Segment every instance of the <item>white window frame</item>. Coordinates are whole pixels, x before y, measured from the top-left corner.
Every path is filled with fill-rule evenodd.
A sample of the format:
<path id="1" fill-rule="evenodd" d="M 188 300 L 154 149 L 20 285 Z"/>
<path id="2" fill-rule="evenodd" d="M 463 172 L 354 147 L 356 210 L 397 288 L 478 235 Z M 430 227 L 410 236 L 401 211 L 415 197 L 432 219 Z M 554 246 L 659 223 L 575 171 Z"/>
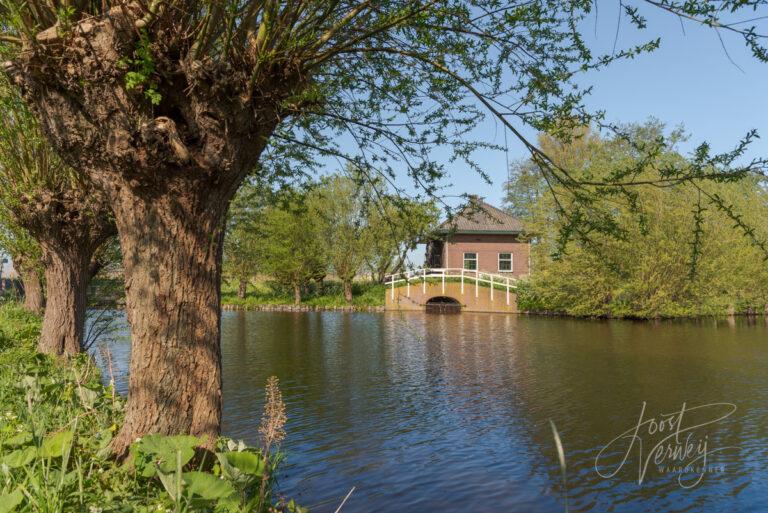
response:
<path id="1" fill-rule="evenodd" d="M 478 271 L 479 269 L 479 254 L 476 252 L 464 252 L 463 254 L 462 265 L 462 269 Z M 467 258 L 465 256 L 469 254 L 473 254 L 474 255 L 475 269 L 469 269 L 466 265 Z"/>
<path id="2" fill-rule="evenodd" d="M 514 253 L 510 251 L 510 252 L 498 252 L 497 264 L 498 272 L 503 273 L 510 273 L 514 272 Z M 501 270 L 502 255 L 509 255 L 510 270 Z M 508 259 L 504 259 L 505 261 Z"/>

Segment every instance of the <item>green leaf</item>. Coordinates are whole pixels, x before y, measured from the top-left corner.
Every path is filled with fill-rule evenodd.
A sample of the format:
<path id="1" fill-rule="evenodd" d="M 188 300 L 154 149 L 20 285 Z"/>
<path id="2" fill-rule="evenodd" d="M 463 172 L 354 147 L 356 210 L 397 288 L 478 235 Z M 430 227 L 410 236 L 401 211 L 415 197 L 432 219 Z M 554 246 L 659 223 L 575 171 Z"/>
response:
<path id="1" fill-rule="evenodd" d="M 100 395 L 97 391 L 91 390 L 87 388 L 79 388 L 78 393 L 81 403 L 86 409 L 92 409 L 94 406 Z"/>
<path id="2" fill-rule="evenodd" d="M 47 458 L 54 458 L 62 456 L 67 448 L 71 446 L 73 438 L 73 431 L 61 431 L 63 432 L 56 433 L 45 438 L 40 449 L 40 456 Z"/>
<path id="3" fill-rule="evenodd" d="M 182 475 L 185 486 L 185 494 L 194 495 L 206 500 L 214 500 L 221 499 L 232 496 L 235 492 L 231 484 L 208 473 L 196 471 L 182 473 Z"/>
<path id="4" fill-rule="evenodd" d="M 24 498 L 24 496 L 20 488 L 16 488 L 14 491 L 9 494 L 4 495 L 0 495 L 0 513 L 9 513 L 15 510 L 18 505 L 20 505 Z"/>
<path id="5" fill-rule="evenodd" d="M 292 499 L 288 502 L 287 507 L 288 511 L 292 513 L 309 513 L 309 509 L 305 507 L 300 506 Z"/>
<path id="6" fill-rule="evenodd" d="M 234 452 L 218 453 L 217 455 L 222 464 L 227 464 L 245 474 L 255 476 L 262 476 L 265 466 L 265 462 L 262 456 L 252 452 L 242 451 L 244 452 Z"/>
<path id="7" fill-rule="evenodd" d="M 177 496 L 177 490 L 176 473 L 173 472 L 169 473 L 165 473 L 161 471 L 157 471 L 157 475 L 160 479 L 163 486 L 174 502 L 178 501 L 180 497 Z"/>
<path id="8" fill-rule="evenodd" d="M 157 462 L 160 469 L 166 473 L 172 472 L 176 470 L 177 462 L 177 453 L 181 453 L 181 465 L 184 466 L 193 458 L 195 453 L 194 448 L 202 443 L 199 438 L 187 435 L 166 436 L 162 435 L 148 435 L 138 442 L 136 445 L 139 452 L 150 455 Z"/>
<path id="9" fill-rule="evenodd" d="M 27 444 L 32 441 L 32 437 L 31 433 L 27 432 L 22 432 L 4 441 L 0 445 L 7 447 L 16 447 Z"/>
<path id="10" fill-rule="evenodd" d="M 36 458 L 37 451 L 35 447 L 30 446 L 12 452 L 8 454 L 2 459 L 2 463 L 6 464 L 9 468 L 17 468 L 25 466 L 32 462 Z"/>

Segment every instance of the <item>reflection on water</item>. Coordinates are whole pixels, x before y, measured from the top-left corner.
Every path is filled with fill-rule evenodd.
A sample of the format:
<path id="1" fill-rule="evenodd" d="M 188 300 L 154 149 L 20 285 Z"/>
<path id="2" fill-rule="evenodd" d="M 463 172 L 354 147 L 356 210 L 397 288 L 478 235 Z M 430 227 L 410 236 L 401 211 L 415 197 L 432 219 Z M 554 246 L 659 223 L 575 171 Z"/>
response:
<path id="1" fill-rule="evenodd" d="M 768 501 L 768 386 L 768 328 L 763 322 L 715 321 L 663 323 L 604 322 L 478 314 L 439 316 L 416 314 L 225 312 L 223 318 L 224 434 L 256 444 L 265 380 L 272 373 L 280 378 L 288 414 L 287 463 L 280 474 L 280 490 L 317 512 L 333 512 L 350 487 L 358 487 L 344 508 L 345 513 L 369 511 L 510 512 L 563 512 L 562 481 L 549 421 L 556 423 L 566 452 L 570 511 L 620 512 L 763 511 Z M 687 490 L 651 463 L 642 483 L 638 486 L 638 442 L 624 465 L 612 478 L 604 479 L 595 471 L 595 457 L 608 442 L 637 424 L 644 401 L 647 417 L 710 403 L 734 403 L 738 409 L 732 416 L 698 430 L 692 441 L 709 448 L 708 462 L 723 467 L 706 473 L 698 486 Z M 118 387 L 125 391 L 129 347 L 126 339 L 112 344 L 118 370 Z M 610 447 L 607 461 L 618 463 L 631 442 L 628 438 Z"/>

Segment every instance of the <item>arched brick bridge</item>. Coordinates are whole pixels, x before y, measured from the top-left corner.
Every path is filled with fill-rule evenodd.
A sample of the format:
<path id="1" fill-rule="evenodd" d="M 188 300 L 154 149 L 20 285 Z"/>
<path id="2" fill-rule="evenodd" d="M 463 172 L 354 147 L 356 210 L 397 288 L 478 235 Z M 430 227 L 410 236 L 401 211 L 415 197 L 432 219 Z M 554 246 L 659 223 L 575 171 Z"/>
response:
<path id="1" fill-rule="evenodd" d="M 462 269 L 445 269 L 423 268 L 388 276 L 386 282 L 387 286 L 385 304 L 387 310 L 424 311 L 429 303 L 454 301 L 461 305 L 461 311 L 482 312 L 498 312 L 517 313 L 516 279 L 511 277 L 488 273 Z"/>

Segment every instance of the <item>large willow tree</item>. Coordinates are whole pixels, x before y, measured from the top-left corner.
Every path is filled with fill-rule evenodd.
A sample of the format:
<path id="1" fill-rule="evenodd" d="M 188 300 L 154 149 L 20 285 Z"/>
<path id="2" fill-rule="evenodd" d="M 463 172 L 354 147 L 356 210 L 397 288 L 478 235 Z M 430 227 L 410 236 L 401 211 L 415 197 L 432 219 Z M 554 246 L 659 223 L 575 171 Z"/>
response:
<path id="1" fill-rule="evenodd" d="M 23 307 L 30 312 L 39 313 L 43 311 L 44 301 L 44 291 L 42 279 L 43 268 L 41 250 L 39 245 L 29 234 L 26 230 L 17 223 L 13 214 L 4 209 L 0 209 L 0 248 L 11 257 L 14 268 L 18 274 L 23 288 Z"/>
<path id="2" fill-rule="evenodd" d="M 23 275 L 26 293 L 42 294 L 33 280 L 37 265 L 34 248 L 39 246 L 47 291 L 46 304 L 38 350 L 57 355 L 73 355 L 82 349 L 86 311 L 86 290 L 92 275 L 92 260 L 100 247 L 116 231 L 105 196 L 83 177 L 79 176 L 64 164 L 41 134 L 38 124 L 18 95 L 0 85 L 0 117 L 3 121 L 0 131 L 0 206 L 3 210 L 1 218 L 8 218 L 7 228 L 12 232 L 4 239 L 13 239 L 18 250 L 13 256 Z M 27 236 L 35 241 L 24 240 Z"/>
<path id="3" fill-rule="evenodd" d="M 311 155 L 334 156 L 394 177 L 393 168 L 403 169 L 430 194 L 443 169 L 430 161 L 433 149 L 443 147 L 472 168 L 472 150 L 484 145 L 468 132 L 490 113 L 521 138 L 514 122 L 546 129 L 553 119 L 581 113 L 583 91 L 574 85 L 574 74 L 656 46 L 656 41 L 605 58 L 591 55 L 578 33 L 580 23 L 592 7 L 592 0 L 501 1 L 497 0 L 101 0 L 3 0 L 7 30 L 1 39 L 18 50 L 4 69 L 23 90 L 61 156 L 105 190 L 114 210 L 124 258 L 128 314 L 133 340 L 126 420 L 112 447 L 121 455 L 136 437 L 148 432 L 189 432 L 215 438 L 222 416 L 219 336 L 222 229 L 228 203 L 244 178 L 260 160 L 265 170 L 282 164 L 272 158 L 294 157 L 311 164 Z M 708 8 L 689 15 L 717 19 L 721 9 L 703 1 Z M 670 10 L 690 10 L 691 2 L 663 4 Z M 638 27 L 646 23 L 636 11 L 630 17 Z M 739 32 L 753 45 L 754 36 Z"/>

